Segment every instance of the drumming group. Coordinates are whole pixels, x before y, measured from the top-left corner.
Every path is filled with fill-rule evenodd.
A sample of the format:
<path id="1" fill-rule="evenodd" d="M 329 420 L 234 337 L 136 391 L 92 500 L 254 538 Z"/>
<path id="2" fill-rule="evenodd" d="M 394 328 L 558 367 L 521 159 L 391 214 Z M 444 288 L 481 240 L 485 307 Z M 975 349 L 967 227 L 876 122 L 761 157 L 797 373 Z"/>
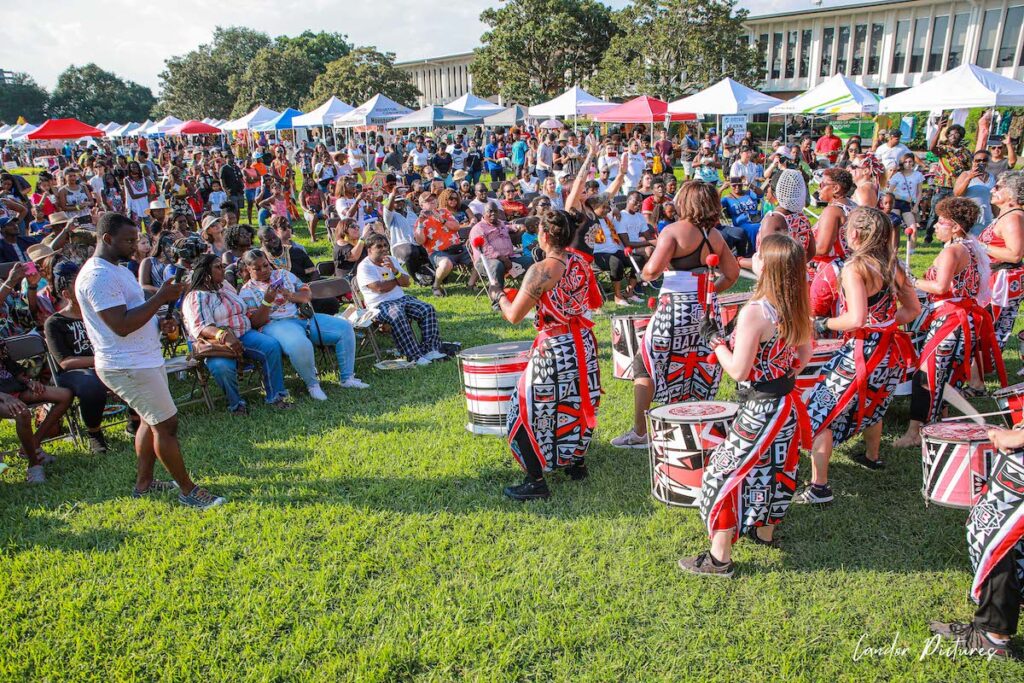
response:
<path id="1" fill-rule="evenodd" d="M 813 229 L 804 212 L 809 197 L 805 178 L 794 168 L 775 173 L 764 190 L 775 209 L 765 217 L 752 259 L 737 260 L 719 230 L 720 197 L 713 185 L 696 180 L 684 182 L 674 197 L 676 220 L 664 227 L 637 275 L 640 282 L 657 288 L 652 314 L 614 316 L 612 323 L 614 377 L 634 382 L 633 426 L 610 442 L 616 448 L 650 450 L 652 495 L 665 504 L 697 508 L 711 543 L 705 552 L 678 560 L 681 570 L 708 577 L 733 577 L 732 546 L 741 539 L 776 548 L 775 531 L 793 503 L 825 505 L 834 501 L 828 469 L 834 447 L 863 435 L 863 445 L 850 457 L 869 471 L 886 467 L 881 452 L 883 419 L 895 395 L 909 395 L 911 422 L 896 446 L 922 448 L 925 501 L 972 510 L 966 531 L 975 574 L 971 594 L 978 607 L 972 624 L 932 622 L 932 631 L 970 648 L 1006 654 L 1008 640 L 1016 631 L 1024 569 L 1024 459 L 1024 433 L 946 417 L 945 402 L 962 409 L 992 373 L 1007 387 L 1002 360 L 1024 293 L 1024 173 L 1011 171 L 999 175 L 990 200 L 999 213 L 977 238 L 971 234 L 981 210 L 969 197 L 947 197 L 936 203 L 935 237 L 944 244 L 931 267 L 917 277 L 899 257 L 902 233 L 876 204 L 879 195 L 844 168 L 828 168 L 821 177 L 816 199 L 823 209 Z M 559 469 L 573 482 L 587 478 L 586 455 L 594 434 L 602 391 L 592 317 L 603 301 L 594 268 L 595 204 L 574 186 L 562 210 L 542 214 L 537 231 L 538 255 L 516 291 L 492 282 L 488 293 L 504 320 L 515 324 L 534 312 L 537 335 L 528 352 L 512 343 L 463 351 L 462 362 L 473 431 L 503 434 L 527 478 L 503 493 L 519 502 L 550 497 L 549 475 Z M 1011 426 L 1024 420 L 1024 383 L 995 393 Z M 716 400 L 723 371 L 738 384 L 732 403 Z M 799 450 L 811 452 L 809 482 L 798 491 Z M 724 294 L 744 275 L 756 281 L 750 293 Z"/>

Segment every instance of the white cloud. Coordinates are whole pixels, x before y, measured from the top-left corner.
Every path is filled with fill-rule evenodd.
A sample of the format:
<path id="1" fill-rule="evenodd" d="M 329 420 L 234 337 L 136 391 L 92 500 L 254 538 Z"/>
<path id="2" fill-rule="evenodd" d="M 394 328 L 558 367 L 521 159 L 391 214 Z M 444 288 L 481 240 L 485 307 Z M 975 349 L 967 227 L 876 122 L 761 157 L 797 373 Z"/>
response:
<path id="1" fill-rule="evenodd" d="M 167 57 L 184 53 L 211 39 L 214 26 L 244 25 L 273 35 L 294 35 L 307 29 L 342 32 L 356 45 L 372 45 L 384 51 L 394 52 L 400 61 L 468 51 L 477 46 L 484 27 L 478 18 L 482 10 L 498 3 L 494 0 L 384 0 L 380 1 L 308 0 L 172 0 L 168 3 L 151 0 L 44 0 L 41 7 L 22 8 L 14 21 L 0 22 L 0 68 L 28 73 L 50 90 L 61 72 L 70 64 L 82 65 L 91 62 L 158 91 L 160 73 Z M 748 0 L 741 5 L 755 14 L 813 7 L 808 0 Z M 624 6 L 627 0 L 612 0 L 612 7 Z"/>

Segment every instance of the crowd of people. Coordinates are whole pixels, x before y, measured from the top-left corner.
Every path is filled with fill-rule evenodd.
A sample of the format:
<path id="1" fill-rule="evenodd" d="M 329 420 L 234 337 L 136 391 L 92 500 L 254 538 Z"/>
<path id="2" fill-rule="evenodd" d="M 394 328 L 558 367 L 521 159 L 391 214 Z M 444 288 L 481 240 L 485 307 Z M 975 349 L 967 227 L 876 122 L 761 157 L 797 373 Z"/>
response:
<path id="1" fill-rule="evenodd" d="M 739 413 L 704 468 L 700 508 L 711 545 L 706 552 L 679 560 L 681 569 L 705 576 L 732 577 L 731 547 L 741 538 L 769 547 L 792 502 L 827 506 L 834 498 L 828 468 L 835 446 L 863 435 L 864 446 L 852 459 L 870 471 L 882 470 L 882 423 L 899 384 L 911 382 L 911 421 L 897 446 L 919 445 L 923 426 L 942 419 L 944 391 L 981 395 L 991 372 L 1007 383 L 1002 356 L 1024 297 L 1024 173 L 1014 171 L 1016 142 L 987 135 L 992 121 L 983 117 L 973 154 L 964 144 L 964 128 L 944 122 L 926 157 L 908 150 L 897 130 L 841 141 L 831 128 L 764 145 L 747 134 L 661 130 L 653 144 L 644 126 L 606 135 L 513 128 L 391 136 L 357 135 L 331 152 L 323 142 L 259 147 L 204 145 L 141 139 L 91 149 L 69 145 L 33 186 L 18 174 L 0 173 L 0 260 L 14 263 L 0 289 L 0 337 L 42 333 L 57 366 L 51 383 L 13 361 L 0 344 L 0 416 L 15 419 L 30 482 L 43 482 L 49 455 L 41 448 L 77 397 L 93 451 L 107 449 L 101 422 L 108 393 L 119 397 L 130 410 L 138 463 L 135 497 L 175 491 L 183 504 L 206 509 L 224 501 L 190 480 L 177 438 L 177 413 L 163 366 L 167 340 L 182 332 L 237 416 L 248 413 L 238 376 L 248 364 L 258 368 L 267 405 L 281 411 L 293 405 L 284 381 L 286 358 L 313 400 L 326 400 L 315 347 L 334 347 L 340 388 L 368 388 L 355 374 L 356 334 L 342 306 L 366 307 L 410 365 L 425 365 L 447 357 L 433 304 L 406 291 L 415 283 L 443 298 L 462 278 L 471 290 L 484 283 L 496 313 L 513 324 L 533 313 L 538 334 L 508 409 L 508 443 L 527 478 L 503 492 L 515 501 L 548 498 L 552 470 L 583 481 L 602 394 L 592 315 L 607 300 L 624 307 L 653 296 L 654 312 L 633 362 L 634 418 L 630 429 L 610 441 L 616 448 L 648 448 L 646 416 L 651 405 L 715 400 L 723 371 L 738 382 Z M 992 484 L 984 496 L 1000 495 L 1016 514 L 1000 525 L 975 513 L 969 523 L 978 611 L 972 624 L 932 624 L 936 633 L 1004 655 L 1016 627 L 1022 588 L 1018 574 L 1024 497 L 1008 503 L 1004 488 Z M 807 397 L 796 389 L 795 376 L 809 361 L 814 340 L 841 340 Z M 916 275 L 899 257 L 902 236 L 944 243 L 931 269 Z M 992 429 L 991 441 L 1013 455 L 1001 455 L 995 476 L 1023 473 L 1024 432 Z M 745 274 L 757 280 L 751 298 L 728 327 L 716 300 Z M 331 260 L 316 265 L 291 231 L 302 220 L 313 243 L 325 225 Z M 352 299 L 312 296 L 322 270 L 349 279 Z M 797 491 L 799 449 L 811 452 L 810 483 Z M 154 479 L 154 461 L 163 463 L 174 481 Z M 50 405 L 36 426 L 29 405 Z"/>

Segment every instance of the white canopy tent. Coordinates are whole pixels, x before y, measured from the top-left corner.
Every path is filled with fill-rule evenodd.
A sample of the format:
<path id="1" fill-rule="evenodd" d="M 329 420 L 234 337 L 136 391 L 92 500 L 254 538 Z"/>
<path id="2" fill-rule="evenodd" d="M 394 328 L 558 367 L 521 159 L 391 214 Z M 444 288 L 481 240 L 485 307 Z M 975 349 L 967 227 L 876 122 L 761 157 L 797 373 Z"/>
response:
<path id="1" fill-rule="evenodd" d="M 600 113 L 619 105 L 604 101 L 590 94 L 578 86 L 573 86 L 564 93 L 546 102 L 536 105 L 530 106 L 528 112 L 530 117 L 537 118 L 570 117 L 576 118 Z"/>
<path id="2" fill-rule="evenodd" d="M 836 74 L 812 89 L 794 98 L 772 107 L 768 113 L 775 115 L 810 114 L 808 115 L 874 113 L 878 111 L 879 96 L 854 82 L 842 74 Z"/>
<path id="3" fill-rule="evenodd" d="M 407 114 L 412 113 L 411 109 L 400 104 L 381 94 L 377 94 L 367 101 L 346 114 L 335 119 L 332 124 L 334 128 L 352 128 L 362 126 L 373 126 L 382 125 Z"/>
<path id="4" fill-rule="evenodd" d="M 137 134 L 153 135 L 165 133 L 179 124 L 183 123 L 183 121 L 173 116 L 168 116 L 137 132 Z"/>
<path id="5" fill-rule="evenodd" d="M 475 95 L 470 91 L 453 101 L 445 105 L 444 108 L 469 115 L 483 118 L 503 111 L 505 108 Z"/>
<path id="6" fill-rule="evenodd" d="M 974 108 L 991 108 L 999 106 L 1024 106 L 1024 83 L 1001 75 L 972 64 L 965 64 L 941 74 L 905 91 L 881 100 L 879 107 L 880 112 L 901 112 L 918 111 L 925 108 L 931 110 L 948 110 Z"/>
<path id="7" fill-rule="evenodd" d="M 495 114 L 490 115 L 484 118 L 485 125 L 492 126 L 511 126 L 523 122 L 527 116 L 527 108 L 520 105 L 514 105 Z"/>
<path id="8" fill-rule="evenodd" d="M 12 130 L 8 131 L 6 139 L 16 142 L 25 138 L 26 136 L 39 128 L 39 126 L 29 123 L 25 123 L 14 127 Z"/>
<path id="9" fill-rule="evenodd" d="M 331 126 L 334 120 L 352 111 L 354 107 L 344 102 L 335 96 L 331 96 L 328 100 L 312 111 L 292 119 L 292 126 L 296 128 L 316 127 Z"/>
<path id="10" fill-rule="evenodd" d="M 711 86 L 687 97 L 668 103 L 668 113 L 693 113 L 699 115 L 729 115 L 766 113 L 773 107 L 783 103 L 781 99 L 773 97 L 750 88 L 728 77 Z"/>
<path id="11" fill-rule="evenodd" d="M 218 127 L 225 131 L 237 131 L 250 129 L 252 126 L 272 120 L 281 113 L 260 105 L 247 114 L 237 119 L 229 121 Z"/>
<path id="12" fill-rule="evenodd" d="M 429 106 L 393 120 L 384 125 L 388 128 L 429 128 L 459 126 L 479 125 L 483 123 L 483 118 L 478 115 L 471 115 L 443 107 L 435 106 Z"/>
<path id="13" fill-rule="evenodd" d="M 131 135 L 135 135 L 137 130 L 141 127 L 141 124 L 133 122 L 129 122 L 112 130 L 107 132 L 108 137 L 115 138 L 119 138 Z"/>
<path id="14" fill-rule="evenodd" d="M 0 126 L 0 140 L 7 139 L 5 136 L 7 133 L 15 128 L 15 125 L 9 124 L 5 124 L 2 126 Z"/>

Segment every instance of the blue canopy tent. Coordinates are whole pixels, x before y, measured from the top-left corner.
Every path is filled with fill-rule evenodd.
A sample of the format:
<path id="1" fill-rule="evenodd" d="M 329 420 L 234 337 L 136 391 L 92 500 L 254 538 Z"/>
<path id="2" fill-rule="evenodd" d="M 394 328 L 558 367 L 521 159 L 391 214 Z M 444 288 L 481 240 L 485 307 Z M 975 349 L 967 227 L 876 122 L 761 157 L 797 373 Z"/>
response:
<path id="1" fill-rule="evenodd" d="M 293 128 L 293 120 L 295 117 L 302 116 L 303 112 L 292 108 L 288 108 L 273 118 L 264 122 L 253 125 L 250 130 L 262 132 L 291 129 Z"/>

